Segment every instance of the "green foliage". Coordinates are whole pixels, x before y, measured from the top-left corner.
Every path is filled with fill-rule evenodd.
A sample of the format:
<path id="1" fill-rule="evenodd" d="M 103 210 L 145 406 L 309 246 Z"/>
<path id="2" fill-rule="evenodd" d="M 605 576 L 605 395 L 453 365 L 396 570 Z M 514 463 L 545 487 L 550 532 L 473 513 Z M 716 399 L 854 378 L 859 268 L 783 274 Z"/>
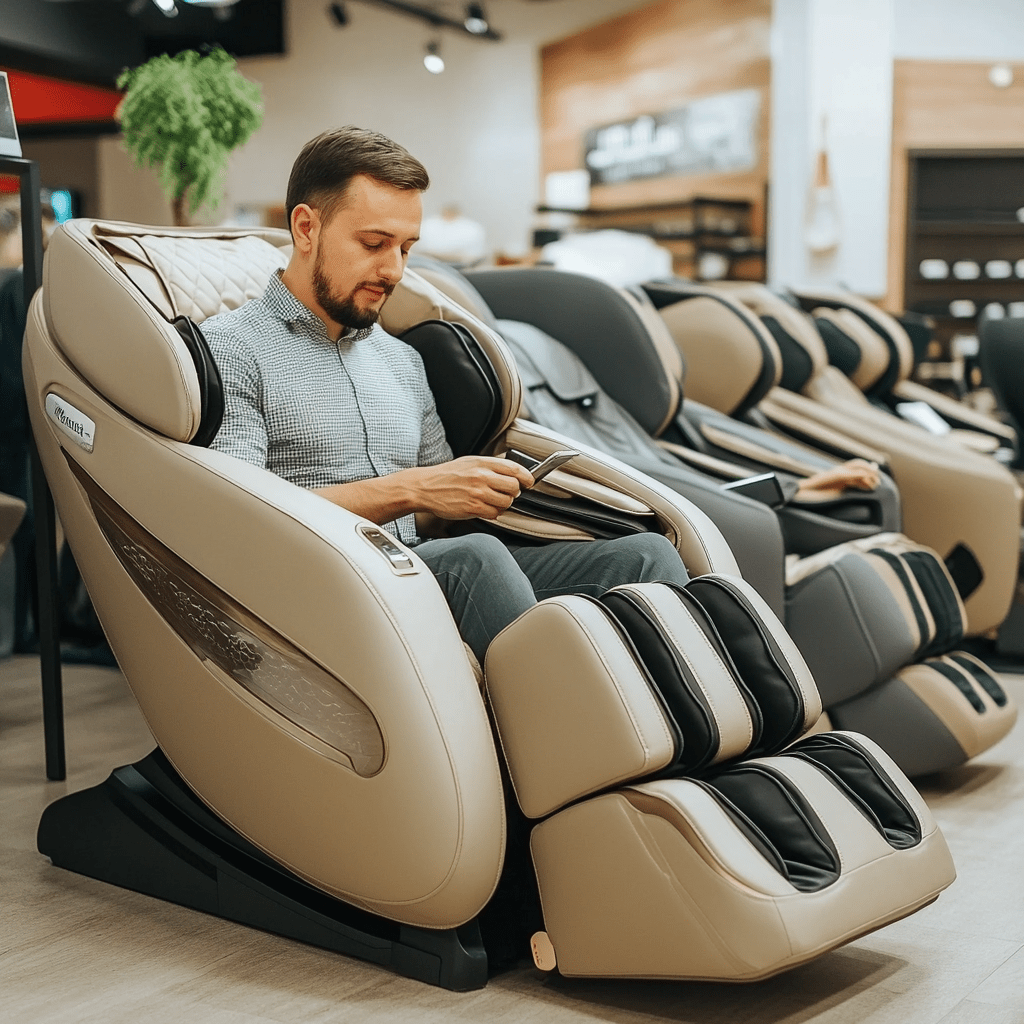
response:
<path id="1" fill-rule="evenodd" d="M 187 194 L 191 213 L 213 197 L 213 206 L 219 201 L 223 176 L 229 152 L 246 141 L 262 122 L 261 90 L 258 84 L 246 80 L 238 71 L 235 60 L 222 49 L 216 47 L 205 56 L 193 51 L 155 57 L 136 68 L 123 71 L 116 84 L 126 91 L 119 115 L 126 148 L 138 166 L 158 167 L 162 188 L 178 209 L 182 208 Z"/>

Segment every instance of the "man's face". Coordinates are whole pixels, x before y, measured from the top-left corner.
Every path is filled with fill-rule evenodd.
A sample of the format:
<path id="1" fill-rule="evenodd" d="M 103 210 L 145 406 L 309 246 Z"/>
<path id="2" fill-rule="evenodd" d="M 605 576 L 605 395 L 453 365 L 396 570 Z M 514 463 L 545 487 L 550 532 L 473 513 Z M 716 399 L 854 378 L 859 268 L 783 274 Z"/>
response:
<path id="1" fill-rule="evenodd" d="M 420 192 L 396 188 L 360 174 L 352 180 L 341 205 L 319 231 L 313 267 L 313 289 L 317 302 L 332 321 L 345 327 L 362 328 L 371 326 L 377 321 L 382 306 L 402 277 L 410 248 L 418 238 L 422 212 Z"/>

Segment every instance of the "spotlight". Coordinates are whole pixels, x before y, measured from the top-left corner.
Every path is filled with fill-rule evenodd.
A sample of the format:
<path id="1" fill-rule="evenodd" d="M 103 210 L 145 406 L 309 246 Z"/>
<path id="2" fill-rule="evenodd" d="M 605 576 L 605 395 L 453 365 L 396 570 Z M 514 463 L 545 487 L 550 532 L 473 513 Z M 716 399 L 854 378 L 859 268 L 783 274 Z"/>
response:
<path id="1" fill-rule="evenodd" d="M 426 53 L 423 59 L 423 64 L 427 71 L 435 75 L 442 73 L 445 69 L 445 64 L 439 53 L 439 43 L 436 41 L 432 41 L 427 44 Z"/>
<path id="2" fill-rule="evenodd" d="M 344 27 L 349 23 L 349 19 L 347 11 L 343 3 L 337 2 L 329 4 L 327 10 L 330 17 L 337 27 Z"/>
<path id="3" fill-rule="evenodd" d="M 478 3 L 470 3 L 466 5 L 466 14 L 464 22 L 465 29 L 472 34 L 477 35 L 482 35 L 488 31 L 489 25 L 482 4 Z"/>
<path id="4" fill-rule="evenodd" d="M 153 0 L 154 4 L 163 12 L 166 17 L 173 17 L 177 16 L 178 12 L 177 8 L 173 0 Z"/>

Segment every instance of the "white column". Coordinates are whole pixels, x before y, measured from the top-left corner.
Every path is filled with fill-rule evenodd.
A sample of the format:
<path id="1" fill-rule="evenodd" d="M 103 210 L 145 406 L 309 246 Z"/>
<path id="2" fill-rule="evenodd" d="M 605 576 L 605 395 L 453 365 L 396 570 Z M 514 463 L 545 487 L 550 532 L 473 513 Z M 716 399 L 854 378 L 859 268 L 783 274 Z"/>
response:
<path id="1" fill-rule="evenodd" d="M 893 0 L 776 0 L 773 12 L 772 57 L 771 191 L 769 272 L 772 284 L 839 283 L 867 296 L 882 296 L 886 283 L 892 114 Z M 837 249 L 825 255 L 810 253 L 805 236 L 805 221 L 823 120 L 827 120 L 827 143 L 830 171 L 841 224 Z"/>

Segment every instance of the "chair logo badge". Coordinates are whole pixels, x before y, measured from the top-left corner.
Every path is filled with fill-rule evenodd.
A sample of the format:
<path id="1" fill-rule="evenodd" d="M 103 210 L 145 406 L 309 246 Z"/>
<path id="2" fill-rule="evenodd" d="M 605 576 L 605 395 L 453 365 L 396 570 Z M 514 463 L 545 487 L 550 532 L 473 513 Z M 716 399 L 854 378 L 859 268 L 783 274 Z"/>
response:
<path id="1" fill-rule="evenodd" d="M 45 405 L 47 414 L 61 431 L 87 452 L 94 451 L 95 422 L 68 402 L 53 393 L 47 393 Z"/>

